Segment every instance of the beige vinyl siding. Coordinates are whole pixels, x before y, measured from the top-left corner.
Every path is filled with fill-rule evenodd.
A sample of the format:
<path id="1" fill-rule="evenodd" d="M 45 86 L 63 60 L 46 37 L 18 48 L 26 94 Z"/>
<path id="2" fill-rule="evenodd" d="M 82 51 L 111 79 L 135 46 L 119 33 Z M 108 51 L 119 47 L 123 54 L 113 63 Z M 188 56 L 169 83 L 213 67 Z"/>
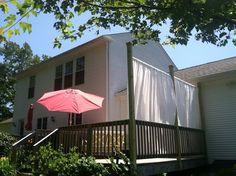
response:
<path id="1" fill-rule="evenodd" d="M 232 78 L 228 78 L 202 83 L 201 90 L 202 92 L 203 112 L 205 119 L 206 133 L 206 137 L 208 153 L 209 162 L 211 163 L 215 160 L 236 160 L 236 77 Z"/>

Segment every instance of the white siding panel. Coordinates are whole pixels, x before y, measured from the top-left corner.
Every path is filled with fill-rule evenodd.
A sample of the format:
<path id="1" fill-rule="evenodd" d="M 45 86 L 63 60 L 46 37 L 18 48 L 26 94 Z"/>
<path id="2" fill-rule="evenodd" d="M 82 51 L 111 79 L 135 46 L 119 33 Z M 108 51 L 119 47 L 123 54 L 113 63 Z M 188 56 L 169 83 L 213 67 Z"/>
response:
<path id="1" fill-rule="evenodd" d="M 205 119 L 207 145 L 209 162 L 216 160 L 236 160 L 236 78 L 228 78 L 220 80 L 207 82 L 208 83 L 203 83 L 202 88 L 203 111 Z"/>
<path id="2" fill-rule="evenodd" d="M 118 92 L 127 88 L 127 50 L 126 43 L 133 40 L 130 33 L 121 33 L 119 34 L 109 35 L 112 39 L 109 44 L 109 101 L 109 121 L 124 119 L 120 115 L 120 108 L 119 101 L 116 100 L 115 95 Z M 168 72 L 168 66 L 174 64 L 170 58 L 162 47 L 159 43 L 150 41 L 145 45 L 137 45 L 133 47 L 133 56 L 147 63 L 164 71 Z"/>

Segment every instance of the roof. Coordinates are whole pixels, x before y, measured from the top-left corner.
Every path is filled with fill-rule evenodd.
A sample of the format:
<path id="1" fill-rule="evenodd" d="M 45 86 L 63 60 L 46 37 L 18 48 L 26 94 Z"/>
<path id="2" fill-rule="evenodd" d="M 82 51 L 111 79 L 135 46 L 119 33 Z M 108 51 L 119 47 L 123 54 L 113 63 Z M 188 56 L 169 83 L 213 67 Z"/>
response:
<path id="1" fill-rule="evenodd" d="M 61 59 L 63 59 L 72 53 L 75 52 L 88 48 L 93 47 L 95 45 L 100 44 L 100 42 L 107 41 L 111 40 L 111 37 L 108 35 L 103 35 L 101 36 L 96 38 L 78 46 L 66 51 L 51 58 L 47 60 L 33 66 L 17 74 L 16 77 L 18 78 L 34 71 L 35 71 L 39 70 L 46 65 L 48 65 L 56 62 L 56 60 Z"/>
<path id="2" fill-rule="evenodd" d="M 222 73 L 228 72 L 236 70 L 236 57 L 230 57 L 232 58 L 227 58 L 225 59 L 207 63 L 205 64 L 200 65 L 187 68 L 179 70 L 175 72 L 175 76 L 176 76 L 187 81 L 205 77 L 217 74 Z"/>
<path id="3" fill-rule="evenodd" d="M 123 33 L 119 33 L 109 34 L 103 35 L 87 42 L 71 49 L 55 56 L 47 60 L 33 66 L 17 74 L 16 77 L 17 79 L 21 77 L 27 76 L 30 74 L 34 74 L 38 71 L 45 67 L 45 66 L 49 66 L 56 63 L 60 62 L 60 60 L 64 60 L 66 58 L 70 58 L 70 56 L 74 53 L 78 53 L 84 50 L 89 49 L 94 46 L 96 46 L 102 43 L 103 42 L 111 41 L 114 40 L 114 36 L 121 35 L 131 35 L 130 32 L 121 32 Z M 177 68 L 173 61 L 171 59 L 168 55 L 164 49 L 161 44 L 158 43 L 161 48 L 162 48 L 164 52 L 167 56 L 174 67 Z"/>

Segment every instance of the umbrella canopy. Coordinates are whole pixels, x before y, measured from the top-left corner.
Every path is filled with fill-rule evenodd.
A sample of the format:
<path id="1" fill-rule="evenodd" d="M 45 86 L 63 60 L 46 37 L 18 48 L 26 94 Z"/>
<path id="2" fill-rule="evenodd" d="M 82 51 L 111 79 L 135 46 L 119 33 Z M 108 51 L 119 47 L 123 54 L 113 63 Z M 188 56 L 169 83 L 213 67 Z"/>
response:
<path id="1" fill-rule="evenodd" d="M 27 131 L 31 131 L 32 129 L 32 125 L 33 111 L 33 104 L 30 104 L 30 106 L 28 110 L 27 118 L 27 122 L 25 126 L 25 128 Z"/>
<path id="2" fill-rule="evenodd" d="M 41 104 L 47 108 L 50 111 L 68 112 L 71 113 L 82 113 L 91 110 L 97 109 L 102 107 L 102 103 L 104 98 L 94 95 L 83 92 L 77 89 L 65 89 L 67 90 L 62 90 L 45 93 L 37 102 Z"/>

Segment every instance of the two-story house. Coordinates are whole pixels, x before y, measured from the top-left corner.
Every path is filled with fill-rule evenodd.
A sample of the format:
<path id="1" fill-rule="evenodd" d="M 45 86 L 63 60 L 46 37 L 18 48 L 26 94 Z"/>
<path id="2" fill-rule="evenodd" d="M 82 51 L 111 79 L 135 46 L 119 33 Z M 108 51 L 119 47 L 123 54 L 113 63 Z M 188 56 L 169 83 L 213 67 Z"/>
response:
<path id="1" fill-rule="evenodd" d="M 116 94 L 127 88 L 127 60 L 126 43 L 132 40 L 131 33 L 121 33 L 119 34 L 104 35 L 65 52 L 22 72 L 17 75 L 15 105 L 13 120 L 15 125 L 13 129 L 14 134 L 20 135 L 24 135 L 24 126 L 26 122 L 27 112 L 30 104 L 34 104 L 33 119 L 33 129 L 54 129 L 61 126 L 68 126 L 68 113 L 56 112 L 49 112 L 47 109 L 36 102 L 45 92 L 69 88 L 77 88 L 83 91 L 104 97 L 103 107 L 100 109 L 83 113 L 84 114 L 74 115 L 74 119 L 73 124 L 102 122 L 118 120 L 127 118 L 125 113 L 122 113 L 123 106 Z M 174 64 L 161 45 L 157 42 L 150 41 L 145 45 L 136 45 L 133 49 L 133 55 L 140 60 L 164 71 L 168 72 L 168 66 Z"/>

